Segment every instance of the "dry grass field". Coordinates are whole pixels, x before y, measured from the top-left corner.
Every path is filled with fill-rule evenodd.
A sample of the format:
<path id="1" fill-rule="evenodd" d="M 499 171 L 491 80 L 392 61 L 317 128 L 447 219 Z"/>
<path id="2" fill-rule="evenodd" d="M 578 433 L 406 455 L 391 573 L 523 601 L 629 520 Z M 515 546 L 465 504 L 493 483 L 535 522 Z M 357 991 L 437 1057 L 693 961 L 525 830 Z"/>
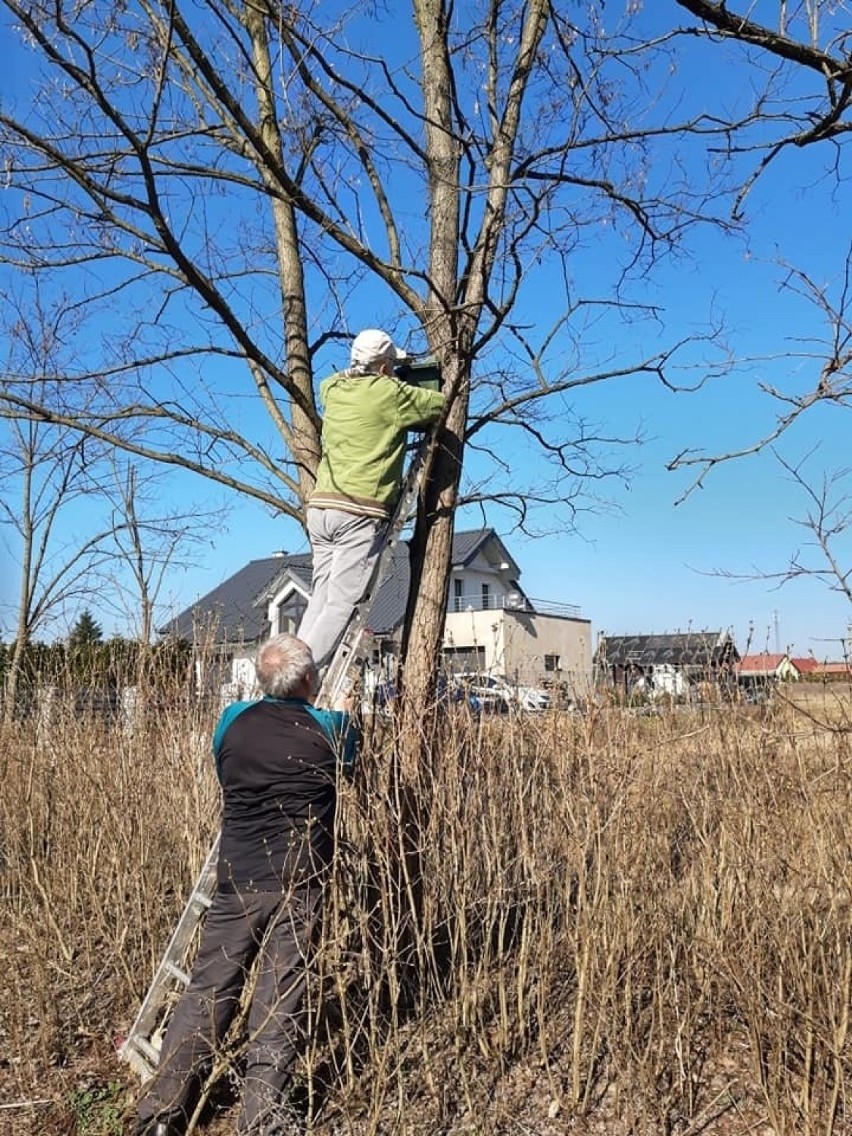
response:
<path id="1" fill-rule="evenodd" d="M 357 781 L 343 790 L 339 852 L 313 994 L 318 1025 L 298 1081 L 316 1136 L 386 1134 L 554 1136 L 561 1133 L 818 1136 L 852 1133 L 852 714 L 848 689 L 827 698 L 800 696 L 765 707 L 708 709 L 644 717 L 616 709 L 476 721 L 462 713 L 448 718 L 416 778 L 397 774 L 392 726 L 367 737 Z M 138 1082 L 115 1056 L 216 827 L 217 791 L 208 751 L 213 715 L 174 696 L 129 727 L 92 720 L 57 705 L 50 719 L 14 724 L 0 738 L 0 895 L 0 1131 L 47 1136 L 117 1136 L 128 1129 Z M 236 1031 L 197 1132 L 217 1136 L 233 1132 L 231 1070 L 239 1067 L 240 1035 Z"/>

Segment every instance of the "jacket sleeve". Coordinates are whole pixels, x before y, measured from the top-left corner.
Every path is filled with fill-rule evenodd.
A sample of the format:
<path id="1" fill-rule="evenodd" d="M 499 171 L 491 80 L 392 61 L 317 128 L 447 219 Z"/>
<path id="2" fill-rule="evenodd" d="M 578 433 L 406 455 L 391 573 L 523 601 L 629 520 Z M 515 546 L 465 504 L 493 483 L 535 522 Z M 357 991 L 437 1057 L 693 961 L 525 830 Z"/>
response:
<path id="1" fill-rule="evenodd" d="M 445 396 L 440 392 L 418 387 L 400 380 L 395 380 L 397 384 L 397 410 L 399 418 L 399 425 L 404 427 L 428 425 L 437 420 L 444 406 Z"/>

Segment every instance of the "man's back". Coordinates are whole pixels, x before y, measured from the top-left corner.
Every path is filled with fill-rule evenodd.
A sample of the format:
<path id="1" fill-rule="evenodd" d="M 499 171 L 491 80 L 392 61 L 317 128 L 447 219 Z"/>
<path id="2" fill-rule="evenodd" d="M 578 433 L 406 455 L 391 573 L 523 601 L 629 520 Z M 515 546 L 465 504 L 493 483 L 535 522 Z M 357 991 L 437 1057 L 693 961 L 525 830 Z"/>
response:
<path id="1" fill-rule="evenodd" d="M 330 377 L 321 384 L 321 399 L 324 411 L 323 434 L 323 452 L 314 493 L 310 502 L 311 507 L 336 508 L 385 519 L 392 509 L 402 476 L 407 429 L 416 426 L 424 426 L 438 419 L 444 399 L 441 393 L 415 387 L 389 375 L 377 374 L 355 375 L 344 372 Z"/>
<path id="2" fill-rule="evenodd" d="M 231 891 L 275 891 L 318 875 L 330 861 L 333 844 L 337 756 L 328 735 L 304 702 L 299 700 L 266 698 L 258 702 L 238 704 L 226 711 L 215 745 L 217 765 L 223 792 L 223 821 L 218 873 L 218 888 Z"/>

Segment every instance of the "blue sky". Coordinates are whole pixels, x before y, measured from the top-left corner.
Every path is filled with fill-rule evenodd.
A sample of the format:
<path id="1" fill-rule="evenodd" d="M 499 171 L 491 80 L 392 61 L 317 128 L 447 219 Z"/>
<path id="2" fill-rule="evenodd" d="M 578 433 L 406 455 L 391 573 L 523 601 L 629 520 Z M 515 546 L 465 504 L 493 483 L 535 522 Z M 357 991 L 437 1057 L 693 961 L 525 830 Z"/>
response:
<path id="1" fill-rule="evenodd" d="M 691 393 L 674 393 L 646 375 L 586 388 L 572 402 L 574 409 L 609 433 L 643 433 L 644 443 L 626 457 L 633 469 L 628 487 L 615 480 L 601 488 L 606 499 L 581 515 L 576 532 L 559 532 L 547 512 L 532 516 L 536 537 L 512 531 L 510 516 L 491 510 L 484 519 L 498 529 L 522 567 L 524 587 L 530 596 L 579 604 L 597 633 L 660 632 L 691 628 L 732 628 L 742 650 L 753 624 L 753 646 L 836 657 L 852 615 L 849 603 L 818 580 L 801 580 L 781 587 L 760 575 L 780 572 L 808 537 L 793 521 L 804 512 L 805 501 L 769 451 L 721 466 L 678 505 L 692 477 L 688 471 L 667 472 L 666 465 L 684 448 L 722 453 L 751 443 L 769 431 L 778 406 L 756 387 L 760 379 L 788 390 L 810 391 L 820 376 L 813 341 L 825 338 L 826 326 L 815 306 L 781 286 L 785 273 L 778 260 L 796 263 L 820 286 L 837 287 L 852 231 L 842 189 L 829 171 L 833 151 L 792 152 L 759 180 L 746 201 L 747 224 L 741 236 L 726 236 L 712 229 L 694 230 L 681 254 L 656 275 L 640 298 L 661 306 L 660 320 L 627 327 L 603 321 L 586 347 L 586 365 L 636 356 L 703 329 L 711 315 L 723 324 L 725 341 L 736 362 L 728 374 Z M 163 593 L 162 618 L 186 606 L 250 560 L 280 550 L 307 551 L 307 542 L 299 526 L 252 502 L 231 502 L 228 515 L 193 553 L 193 566 L 170 574 Z M 796 463 L 807 454 L 813 475 L 849 464 L 850 419 L 842 407 L 817 407 L 778 444 L 786 460 Z M 683 49 L 682 68 L 701 68 L 703 83 L 687 83 L 681 96 L 699 108 L 724 86 L 727 102 L 746 94 L 744 70 L 691 44 Z M 605 294 L 613 278 L 608 258 L 617 247 L 617 235 L 602 232 L 600 243 L 588 237 L 571 263 L 589 293 Z M 391 307 L 376 307 L 377 295 L 364 285 L 350 295 L 350 325 L 387 324 L 402 335 Z M 166 481 L 173 500 L 221 504 L 222 493 L 175 472 Z M 0 581 L 0 618 L 7 629 L 16 587 L 14 547 Z M 536 459 L 517 438 L 507 443 L 507 456 L 519 479 L 536 475 Z M 553 280 L 541 274 L 526 295 L 527 308 L 543 315 L 554 299 Z M 262 432 L 252 401 L 236 393 L 232 401 L 235 422 Z M 484 515 L 477 509 L 459 512 L 456 528 L 479 527 Z M 842 534 L 838 549 L 845 566 L 852 557 L 852 533 Z M 468 485 L 482 474 L 477 457 L 470 454 L 464 475 Z M 660 24 L 662 5 L 645 6 L 648 27 Z M 230 380 L 214 370 L 206 378 L 213 384 Z M 326 367 L 344 363 L 345 357 L 328 355 Z M 122 630 L 121 622 L 110 618 L 106 630 Z M 79 520 L 72 516 L 65 523 L 72 532 Z M 685 373 L 684 381 L 694 383 L 698 373 Z"/>

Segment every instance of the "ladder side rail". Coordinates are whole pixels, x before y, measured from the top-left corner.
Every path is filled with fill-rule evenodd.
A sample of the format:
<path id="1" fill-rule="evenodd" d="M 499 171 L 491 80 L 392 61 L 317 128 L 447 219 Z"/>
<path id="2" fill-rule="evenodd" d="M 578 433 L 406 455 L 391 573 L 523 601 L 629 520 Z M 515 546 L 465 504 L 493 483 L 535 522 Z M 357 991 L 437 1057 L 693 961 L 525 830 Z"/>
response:
<path id="1" fill-rule="evenodd" d="M 163 955 L 126 1040 L 121 1048 L 120 1055 L 125 1057 L 125 1051 L 135 1047 L 139 1039 L 148 1039 L 157 1027 L 159 1015 L 169 990 L 176 982 L 183 985 L 178 963 L 183 961 L 197 928 L 210 904 L 215 888 L 220 838 L 217 834 Z M 128 1052 L 127 1059 L 131 1060 Z"/>

